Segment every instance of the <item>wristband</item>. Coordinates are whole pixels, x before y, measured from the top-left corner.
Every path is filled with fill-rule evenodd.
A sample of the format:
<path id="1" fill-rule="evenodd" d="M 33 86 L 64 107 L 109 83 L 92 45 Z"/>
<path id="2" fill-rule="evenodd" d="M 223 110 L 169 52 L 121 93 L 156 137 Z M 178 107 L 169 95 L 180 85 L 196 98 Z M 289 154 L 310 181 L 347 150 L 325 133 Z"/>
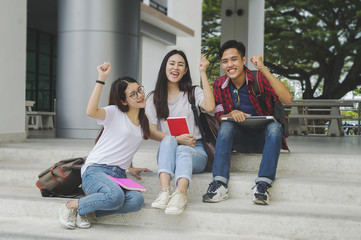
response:
<path id="1" fill-rule="evenodd" d="M 104 81 L 96 80 L 96 84 L 97 83 L 104 85 L 106 83 Z"/>

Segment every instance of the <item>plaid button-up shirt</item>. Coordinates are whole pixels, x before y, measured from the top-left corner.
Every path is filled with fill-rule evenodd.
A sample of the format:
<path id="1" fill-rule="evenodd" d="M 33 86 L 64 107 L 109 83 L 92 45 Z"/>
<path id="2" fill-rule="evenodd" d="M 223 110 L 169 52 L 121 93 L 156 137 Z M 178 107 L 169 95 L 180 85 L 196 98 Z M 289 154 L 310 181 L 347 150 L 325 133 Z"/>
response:
<path id="1" fill-rule="evenodd" d="M 253 75 L 251 71 L 246 67 L 244 67 L 246 74 L 246 86 L 248 90 L 250 100 L 254 108 L 259 116 L 269 116 L 273 115 L 273 111 L 272 98 L 276 99 L 276 101 L 279 101 L 277 96 L 274 90 L 269 82 L 262 73 L 258 70 L 258 78 L 259 90 L 261 94 L 261 100 L 263 103 L 264 111 L 263 113 L 259 102 L 253 90 L 252 85 L 255 80 Z M 217 118 L 229 113 L 234 109 L 234 105 L 229 87 L 229 83 L 231 80 L 228 76 L 224 75 L 216 80 L 213 84 L 213 89 L 215 100 L 215 112 L 214 116 Z M 282 149 L 289 150 L 286 141 L 283 136 L 282 145 Z"/>

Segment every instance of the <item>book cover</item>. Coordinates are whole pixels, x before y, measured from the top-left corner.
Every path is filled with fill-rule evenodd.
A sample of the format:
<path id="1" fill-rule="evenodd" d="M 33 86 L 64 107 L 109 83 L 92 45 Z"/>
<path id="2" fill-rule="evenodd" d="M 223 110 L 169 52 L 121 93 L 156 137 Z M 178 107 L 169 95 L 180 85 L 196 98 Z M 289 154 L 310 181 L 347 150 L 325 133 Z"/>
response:
<path id="1" fill-rule="evenodd" d="M 167 121 L 171 135 L 174 136 L 178 136 L 184 134 L 189 134 L 189 131 L 186 117 L 169 117 L 168 116 Z"/>
<path id="2" fill-rule="evenodd" d="M 117 178 L 110 176 L 109 177 L 113 180 L 120 186 L 125 189 L 130 190 L 134 190 L 143 192 L 146 191 L 146 187 L 143 186 L 139 184 L 131 179 L 127 178 Z"/>

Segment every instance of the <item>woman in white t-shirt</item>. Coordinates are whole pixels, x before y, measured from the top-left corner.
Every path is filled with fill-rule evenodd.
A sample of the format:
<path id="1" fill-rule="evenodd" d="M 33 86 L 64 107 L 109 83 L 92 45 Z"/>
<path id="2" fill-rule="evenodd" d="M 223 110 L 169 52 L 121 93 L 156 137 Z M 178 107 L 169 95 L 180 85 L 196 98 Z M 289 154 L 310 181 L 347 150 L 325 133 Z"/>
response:
<path id="1" fill-rule="evenodd" d="M 199 173 L 205 170 L 208 158 L 203 146 L 199 129 L 196 125 L 191 105 L 188 100 L 188 93 L 192 88 L 192 82 L 188 62 L 185 55 L 182 51 L 174 50 L 168 53 L 164 58 L 161 64 L 155 89 L 147 99 L 146 113 L 149 119 L 151 138 L 155 140 L 161 141 L 157 156 L 158 166 L 158 175 L 160 179 L 161 190 L 156 200 L 152 203 L 152 207 L 164 209 L 166 214 L 178 214 L 182 213 L 187 202 L 187 190 L 191 181 L 191 177 L 192 173 Z M 204 90 L 199 87 L 195 87 L 195 103 L 198 110 L 199 105 L 206 111 L 210 112 L 214 110 L 215 104 L 214 97 L 206 76 L 206 70 L 209 64 L 208 60 L 203 56 L 200 63 L 200 70 L 202 83 Z M 189 130 L 189 134 L 184 134 L 177 136 L 171 136 L 167 121 L 167 117 L 182 117 L 186 117 Z M 175 177 L 176 190 L 171 196 L 170 182 L 173 177 Z"/>
<path id="2" fill-rule="evenodd" d="M 89 228 L 90 224 L 85 215 L 94 211 L 97 218 L 98 217 L 114 214 L 122 214 L 137 211 L 141 208 L 144 202 L 144 198 L 140 192 L 124 190 L 107 175 L 118 178 L 126 178 L 126 169 L 140 180 L 139 173 L 143 171 L 151 171 L 144 168 L 134 168 L 132 165 L 132 160 L 143 139 L 148 139 L 150 135 L 148 118 L 145 114 L 145 94 L 143 88 L 133 79 L 129 77 L 120 78 L 113 82 L 111 88 L 109 98 L 109 106 L 102 108 L 98 108 L 99 100 L 102 88 L 111 69 L 111 64 L 107 62 L 97 67 L 99 76 L 94 89 L 87 106 L 87 115 L 98 120 L 98 124 L 103 125 L 103 129 L 93 149 L 87 158 L 81 170 L 82 180 L 82 188 L 86 196 L 77 200 L 73 200 L 66 203 L 59 211 L 59 218 L 61 223 L 67 228 L 72 229 L 76 227 L 83 228 Z"/>

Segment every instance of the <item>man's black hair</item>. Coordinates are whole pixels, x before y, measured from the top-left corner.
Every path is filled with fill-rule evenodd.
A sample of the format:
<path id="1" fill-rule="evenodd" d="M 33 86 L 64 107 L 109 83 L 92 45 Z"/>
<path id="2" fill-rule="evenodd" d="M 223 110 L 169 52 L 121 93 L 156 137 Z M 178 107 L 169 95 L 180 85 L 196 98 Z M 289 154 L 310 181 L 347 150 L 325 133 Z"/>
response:
<path id="1" fill-rule="evenodd" d="M 224 51 L 228 49 L 233 48 L 237 49 L 237 50 L 241 57 L 244 57 L 246 52 L 246 50 L 244 44 L 242 42 L 238 42 L 235 40 L 230 40 L 226 42 L 221 46 L 221 47 L 219 51 L 219 58 L 221 61 Z"/>

